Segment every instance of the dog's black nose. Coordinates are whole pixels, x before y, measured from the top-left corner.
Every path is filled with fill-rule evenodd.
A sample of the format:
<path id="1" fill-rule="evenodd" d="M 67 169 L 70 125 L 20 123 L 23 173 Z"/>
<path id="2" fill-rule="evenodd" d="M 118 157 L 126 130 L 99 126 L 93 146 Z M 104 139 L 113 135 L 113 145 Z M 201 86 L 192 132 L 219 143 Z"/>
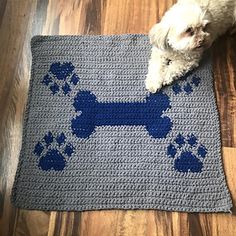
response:
<path id="1" fill-rule="evenodd" d="M 171 61 L 168 57 L 166 60 L 166 65 L 168 65 L 172 62 Z"/>

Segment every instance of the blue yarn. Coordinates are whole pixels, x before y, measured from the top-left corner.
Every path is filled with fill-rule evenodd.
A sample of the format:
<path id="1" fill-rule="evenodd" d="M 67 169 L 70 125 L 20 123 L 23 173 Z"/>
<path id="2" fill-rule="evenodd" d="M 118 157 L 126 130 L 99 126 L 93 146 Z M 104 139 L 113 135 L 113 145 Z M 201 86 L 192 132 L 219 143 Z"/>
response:
<path id="1" fill-rule="evenodd" d="M 185 144 L 185 140 L 183 136 L 180 134 L 176 137 L 175 141 L 179 146 L 183 146 L 181 145 Z"/>
<path id="2" fill-rule="evenodd" d="M 52 63 L 49 70 L 47 74 L 43 77 L 42 84 L 43 84 L 50 87 L 49 88 L 52 92 L 53 95 L 59 93 L 61 89 L 64 95 L 68 95 L 72 91 L 71 87 L 73 84 L 73 86 L 77 85 L 79 81 L 79 77 L 77 75 L 74 71 L 75 68 L 71 62 L 55 62 L 53 63 Z M 62 81 L 58 83 L 58 80 Z"/>
<path id="3" fill-rule="evenodd" d="M 44 145 L 43 147 L 42 143 L 38 142 L 35 147 L 34 151 L 33 152 L 35 155 L 40 156 L 44 149 Z"/>
<path id="4" fill-rule="evenodd" d="M 44 76 L 42 83 L 46 85 L 47 86 L 51 83 L 53 82 L 49 75 L 48 74 Z"/>
<path id="5" fill-rule="evenodd" d="M 61 133 L 55 137 L 53 135 L 51 132 L 48 132 L 43 138 L 41 141 L 36 144 L 33 153 L 37 156 L 39 157 L 39 161 L 38 165 L 40 169 L 47 171 L 49 170 L 62 171 L 66 165 L 66 157 L 71 157 L 75 150 L 72 144 L 70 143 L 66 143 L 66 137 L 64 133 Z M 52 147 L 52 145 L 55 141 L 56 147 Z"/>
<path id="6" fill-rule="evenodd" d="M 191 87 L 190 83 L 187 83 L 184 87 L 184 91 L 188 94 L 192 93 L 193 92 L 192 85 Z"/>
<path id="7" fill-rule="evenodd" d="M 191 134 L 186 137 L 188 138 L 184 138 L 184 136 L 180 134 L 179 133 L 172 144 L 171 142 L 167 148 L 167 155 L 172 158 L 174 159 L 174 169 L 180 172 L 189 172 L 189 171 L 194 173 L 197 172 L 201 172 L 203 167 L 202 158 L 206 157 L 207 151 L 207 150 L 204 145 L 200 144 L 198 144 L 198 141 L 194 134 Z M 178 152 L 179 154 L 181 150 L 181 153 L 178 157 Z M 194 149 L 197 150 L 193 153 Z M 193 154 L 197 152 L 197 155 Z M 179 152 L 177 151 L 180 150 Z"/>
<path id="8" fill-rule="evenodd" d="M 173 144 L 170 144 L 167 148 L 167 152 L 168 156 L 173 157 L 171 158 L 175 157 L 175 156 L 177 152 L 177 150 Z"/>
<path id="9" fill-rule="evenodd" d="M 70 157 L 73 153 L 74 151 L 74 147 L 72 145 L 68 144 L 69 145 L 66 145 L 64 152 L 66 155 Z"/>
<path id="10" fill-rule="evenodd" d="M 205 157 L 207 153 L 207 149 L 202 145 L 198 148 L 198 155 L 204 158 Z"/>
<path id="11" fill-rule="evenodd" d="M 48 134 L 45 135 L 44 138 L 43 138 L 47 146 L 51 144 L 52 143 L 54 138 L 51 132 L 49 130 Z"/>
<path id="12" fill-rule="evenodd" d="M 192 152 L 186 151 L 184 153 L 183 151 L 179 157 L 175 159 L 174 168 L 180 172 L 187 172 L 189 171 L 194 173 L 197 172 L 201 172 L 202 170 L 203 164 Z"/>
<path id="13" fill-rule="evenodd" d="M 192 146 L 195 146 L 197 143 L 197 139 L 193 134 L 189 136 L 187 142 L 188 140 L 188 144 Z"/>
<path id="14" fill-rule="evenodd" d="M 74 84 L 75 85 L 77 85 L 79 81 L 79 76 L 78 78 L 77 74 L 74 73 L 71 78 L 70 82 Z"/>
<path id="15" fill-rule="evenodd" d="M 56 62 L 52 64 L 51 64 L 49 72 L 50 72 L 59 80 L 64 80 L 69 76 L 71 75 L 74 69 L 74 67 L 72 63 L 71 62 L 67 62 L 59 63 L 61 62 Z"/>
<path id="16" fill-rule="evenodd" d="M 201 81 L 201 78 L 198 76 L 194 74 L 193 76 L 193 71 L 190 71 L 190 72 L 181 77 L 172 85 L 172 89 L 173 91 L 176 95 L 184 91 L 187 95 L 190 95 L 193 91 L 194 87 L 198 87 Z M 189 77 L 192 76 L 191 81 L 192 82 L 187 82 L 190 80 Z M 179 81 L 183 81 L 182 83 Z"/>
<path id="17" fill-rule="evenodd" d="M 65 95 L 67 95 L 70 91 L 71 93 L 71 89 L 70 86 L 66 81 L 65 83 L 62 87 L 62 89 Z"/>
<path id="18" fill-rule="evenodd" d="M 49 87 L 53 94 L 53 95 L 57 93 L 58 91 L 59 93 L 59 88 L 58 84 L 54 82 L 51 86 L 50 84 L 50 87 Z"/>
<path id="19" fill-rule="evenodd" d="M 60 146 L 65 143 L 65 141 L 66 137 L 65 137 L 64 133 L 61 133 L 60 135 L 56 137 L 56 140 L 59 146 Z"/>
<path id="20" fill-rule="evenodd" d="M 108 125 L 113 126 L 121 126 L 125 125 L 134 126 L 138 126 L 140 125 L 145 126 L 148 131 L 149 135 L 155 138 L 165 138 L 170 131 L 172 127 L 172 123 L 169 117 L 166 116 L 162 117 L 163 112 L 168 108 L 170 108 L 170 102 L 169 97 L 165 94 L 161 92 L 148 96 L 144 102 L 133 102 L 127 103 L 123 102 L 119 102 L 99 103 L 96 98 L 96 96 L 89 91 L 79 91 L 75 97 L 73 105 L 76 112 L 81 112 L 81 114 L 76 116 L 71 122 L 71 126 L 73 133 L 79 138 L 88 138 L 94 131 L 96 126 L 104 126 Z"/>
<path id="21" fill-rule="evenodd" d="M 201 80 L 201 78 L 195 75 L 194 75 L 192 79 L 192 84 L 194 84 L 197 88 L 199 84 L 200 84 Z"/>
<path id="22" fill-rule="evenodd" d="M 59 171 L 63 170 L 65 166 L 65 159 L 63 155 L 56 149 L 51 149 L 47 151 L 46 155 L 41 157 L 38 164 L 41 169 L 45 171 L 55 169 L 53 170 Z"/>
<path id="23" fill-rule="evenodd" d="M 173 90 L 175 94 L 178 94 L 182 92 L 182 90 L 181 86 L 177 83 L 176 83 L 172 86 L 172 90 Z"/>

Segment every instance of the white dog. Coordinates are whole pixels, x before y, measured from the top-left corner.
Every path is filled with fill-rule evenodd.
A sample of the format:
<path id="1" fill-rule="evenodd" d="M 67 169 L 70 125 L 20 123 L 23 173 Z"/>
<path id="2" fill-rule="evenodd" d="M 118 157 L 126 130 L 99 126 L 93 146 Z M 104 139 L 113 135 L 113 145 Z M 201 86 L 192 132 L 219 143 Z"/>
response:
<path id="1" fill-rule="evenodd" d="M 153 45 L 149 63 L 148 72 L 145 83 L 148 90 L 153 93 L 160 89 L 163 85 L 167 85 L 173 82 L 173 80 L 183 75 L 187 72 L 198 66 L 203 52 L 206 48 L 210 47 L 213 41 L 220 35 L 224 33 L 235 24 L 236 14 L 236 0 L 180 0 L 168 10 L 163 17 L 160 23 L 154 25 L 149 34 L 151 44 Z"/>

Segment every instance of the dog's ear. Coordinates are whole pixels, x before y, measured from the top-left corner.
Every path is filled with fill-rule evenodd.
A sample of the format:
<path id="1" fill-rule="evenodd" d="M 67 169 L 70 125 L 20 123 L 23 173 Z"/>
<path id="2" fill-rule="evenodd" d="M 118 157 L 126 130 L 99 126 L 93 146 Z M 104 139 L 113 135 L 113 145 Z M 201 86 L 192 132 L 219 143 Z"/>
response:
<path id="1" fill-rule="evenodd" d="M 162 23 L 157 23 L 159 24 L 155 24 L 151 29 L 149 33 L 150 43 L 163 50 L 164 50 L 168 48 L 167 36 L 169 31 L 169 27 L 168 27 Z"/>

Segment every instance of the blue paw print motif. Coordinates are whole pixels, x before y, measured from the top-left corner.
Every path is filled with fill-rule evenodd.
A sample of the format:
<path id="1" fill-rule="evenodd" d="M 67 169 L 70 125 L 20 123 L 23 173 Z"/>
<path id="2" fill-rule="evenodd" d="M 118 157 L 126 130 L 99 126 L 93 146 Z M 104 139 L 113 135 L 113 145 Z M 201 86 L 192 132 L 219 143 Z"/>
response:
<path id="1" fill-rule="evenodd" d="M 52 64 L 51 64 L 50 68 L 48 72 L 43 78 L 42 83 L 47 86 L 48 86 L 51 91 L 53 95 L 60 92 L 61 91 L 64 95 L 68 95 L 72 91 L 71 86 L 77 85 L 79 81 L 79 77 L 77 75 L 74 71 L 75 68 L 71 62 L 56 62 Z"/>
<path id="2" fill-rule="evenodd" d="M 190 81 L 187 81 L 187 77 L 190 75 L 188 73 L 187 75 L 182 77 L 180 80 L 185 81 L 185 83 L 183 85 L 178 82 L 180 81 L 177 81 L 173 84 L 172 89 L 173 91 L 176 95 L 182 92 L 186 93 L 188 95 L 192 93 L 195 87 L 198 87 L 201 82 L 201 78 L 199 76 L 195 75 L 193 75 Z"/>
<path id="3" fill-rule="evenodd" d="M 71 157 L 74 152 L 74 148 L 72 144 L 68 142 L 66 142 L 66 136 L 62 133 L 58 134 L 60 135 L 55 136 L 50 132 L 48 132 L 43 138 L 41 141 L 36 144 L 33 152 L 35 155 L 39 157 L 39 162 L 38 164 L 39 168 L 45 171 L 53 170 L 58 171 L 62 171 L 65 167 L 66 163 L 66 159 L 67 157 Z"/>
<path id="4" fill-rule="evenodd" d="M 169 157 L 174 159 L 174 169 L 180 172 L 192 172 L 194 173 L 201 172 L 203 167 L 203 163 L 202 160 L 206 157 L 207 153 L 207 150 L 205 146 L 199 143 L 197 138 L 192 134 L 187 136 L 186 138 L 180 134 L 176 137 L 176 138 L 173 143 L 169 144 L 167 148 L 167 153 Z"/>

